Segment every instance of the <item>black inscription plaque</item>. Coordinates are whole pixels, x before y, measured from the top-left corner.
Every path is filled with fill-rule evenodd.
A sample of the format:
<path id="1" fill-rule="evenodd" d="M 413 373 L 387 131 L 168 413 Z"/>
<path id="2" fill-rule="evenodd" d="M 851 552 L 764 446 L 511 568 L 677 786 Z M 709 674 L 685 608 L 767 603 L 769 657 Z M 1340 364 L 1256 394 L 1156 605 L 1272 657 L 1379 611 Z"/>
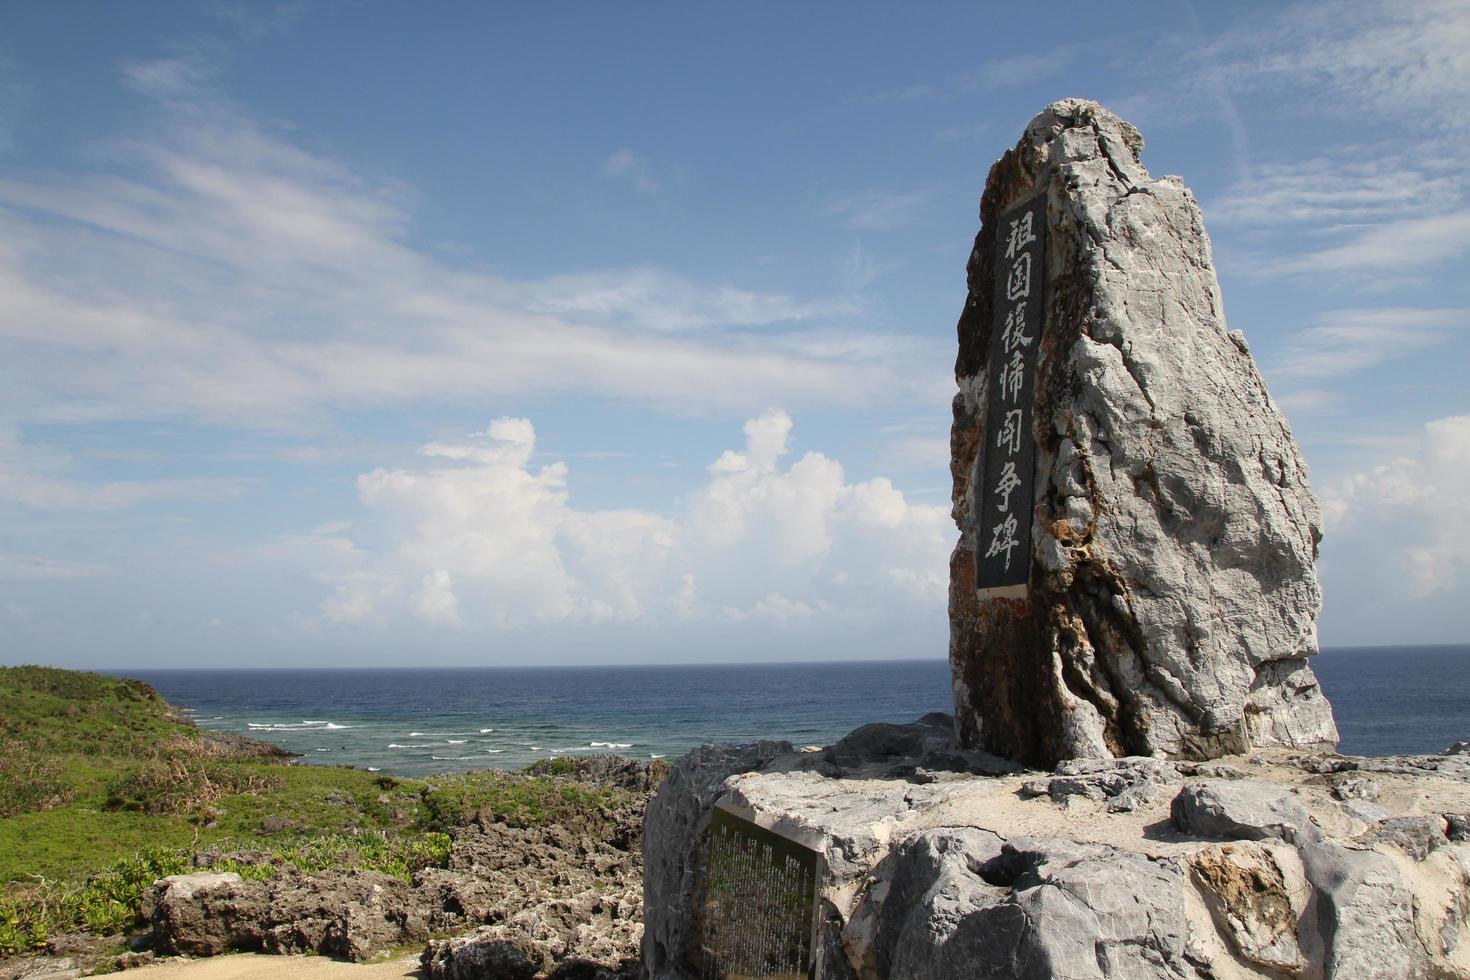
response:
<path id="1" fill-rule="evenodd" d="M 709 829 L 705 887 L 701 908 L 698 976 L 703 980 L 734 978 L 778 978 L 782 980 L 806 980 L 813 972 L 819 857 L 818 853 L 718 807 L 713 810 Z"/>
<path id="2" fill-rule="evenodd" d="M 988 387 L 982 481 L 975 494 L 979 509 L 976 548 L 976 588 L 1001 595 L 1024 595 L 1029 578 L 1034 487 L 1035 442 L 1033 432 L 1034 388 L 1045 309 L 1045 255 L 1046 195 L 1042 193 L 1002 214 L 998 230 L 993 318 L 987 371 Z"/>

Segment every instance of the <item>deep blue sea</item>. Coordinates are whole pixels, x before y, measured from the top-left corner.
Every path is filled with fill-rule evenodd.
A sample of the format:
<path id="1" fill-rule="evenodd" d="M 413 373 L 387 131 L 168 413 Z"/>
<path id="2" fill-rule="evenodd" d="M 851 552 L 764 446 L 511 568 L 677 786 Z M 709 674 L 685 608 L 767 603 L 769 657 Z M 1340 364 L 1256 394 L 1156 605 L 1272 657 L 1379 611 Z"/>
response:
<path id="1" fill-rule="evenodd" d="M 741 665 L 530 668 L 116 671 L 151 683 L 172 703 L 190 709 L 201 726 L 265 739 L 324 764 L 348 764 L 405 775 L 487 768 L 518 768 L 533 761 L 567 753 L 615 752 L 638 758 L 675 757 L 704 742 L 781 738 L 800 744 L 827 744 L 869 720 L 908 721 L 933 710 L 952 711 L 948 665 L 941 660 Z M 1345 753 L 1364 755 L 1430 753 L 1470 736 L 1470 646 L 1326 649 L 1313 664 L 1334 707 Z"/>

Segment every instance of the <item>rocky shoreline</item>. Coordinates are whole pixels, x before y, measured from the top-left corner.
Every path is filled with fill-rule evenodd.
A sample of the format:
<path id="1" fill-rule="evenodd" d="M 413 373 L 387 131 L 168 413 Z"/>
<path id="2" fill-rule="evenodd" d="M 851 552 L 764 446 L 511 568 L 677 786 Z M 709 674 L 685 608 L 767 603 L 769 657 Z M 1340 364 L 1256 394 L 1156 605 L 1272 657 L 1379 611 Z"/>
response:
<path id="1" fill-rule="evenodd" d="M 143 965 L 168 957 L 209 957 L 236 951 L 318 955 L 359 963 L 419 951 L 420 976 L 436 980 L 693 977 L 706 828 L 716 803 L 822 851 L 818 978 L 947 977 L 1465 977 L 1470 969 L 1470 747 L 1462 743 L 1430 756 L 1366 758 L 1275 750 L 1203 763 L 1141 758 L 1068 761 L 1045 774 L 954 745 L 950 717 L 934 714 L 910 725 L 872 724 L 817 752 L 778 742 L 702 747 L 678 762 L 660 788 L 649 764 L 611 757 L 578 760 L 564 778 L 626 790 L 619 803 L 541 827 L 512 827 L 489 811 L 472 814 L 452 830 L 448 867 L 423 867 L 409 881 L 373 870 L 335 869 L 310 874 L 279 864 L 266 852 L 204 850 L 190 873 L 162 878 L 148 891 L 133 953 L 100 955 L 62 937 L 51 956 L 11 959 L 0 971 L 2 978 L 66 977 Z"/>
<path id="2" fill-rule="evenodd" d="M 206 849 L 195 856 L 196 871 L 162 878 L 143 897 L 143 928 L 126 937 L 130 953 L 110 953 L 122 937 L 56 936 L 48 954 L 0 961 L 0 979 L 72 977 L 145 965 L 167 957 L 206 957 L 240 951 L 320 955 L 355 962 L 375 960 L 415 947 L 422 949 L 423 976 L 445 980 L 484 976 L 608 978 L 637 976 L 641 934 L 643 809 L 664 769 L 654 764 L 606 756 L 565 760 L 565 783 L 621 790 L 612 804 L 579 813 L 575 819 L 541 826 L 512 826 L 498 813 L 484 808 L 451 829 L 447 867 L 423 867 L 408 881 L 380 871 L 347 868 L 305 873 L 265 851 Z"/>

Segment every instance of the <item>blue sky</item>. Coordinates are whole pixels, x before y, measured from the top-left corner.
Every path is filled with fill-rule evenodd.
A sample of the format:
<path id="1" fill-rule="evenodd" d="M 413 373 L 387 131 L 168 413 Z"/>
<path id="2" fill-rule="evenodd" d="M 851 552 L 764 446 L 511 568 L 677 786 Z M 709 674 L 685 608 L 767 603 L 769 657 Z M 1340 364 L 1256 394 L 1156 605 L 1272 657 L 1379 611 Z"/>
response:
<path id="1" fill-rule="evenodd" d="M 1232 328 L 1243 329 L 1304 450 L 1325 511 L 1323 645 L 1463 641 L 1470 436 L 1468 121 L 1457 108 L 1470 88 L 1470 4 L 1430 3 L 1052 5 L 1039 15 L 975 4 L 157 4 L 8 4 L 0 12 L 0 662 L 133 666 L 626 662 L 943 656 L 949 548 L 947 441 L 956 319 L 985 170 L 1048 101 L 1092 97 L 1141 127 L 1150 171 L 1182 174 L 1204 206 Z"/>

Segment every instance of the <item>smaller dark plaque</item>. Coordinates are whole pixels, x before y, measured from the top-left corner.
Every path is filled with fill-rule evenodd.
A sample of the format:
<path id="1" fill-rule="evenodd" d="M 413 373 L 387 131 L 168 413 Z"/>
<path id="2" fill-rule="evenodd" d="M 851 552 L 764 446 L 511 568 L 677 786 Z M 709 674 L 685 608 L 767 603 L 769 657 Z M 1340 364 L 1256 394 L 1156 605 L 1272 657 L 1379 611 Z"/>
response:
<path id="1" fill-rule="evenodd" d="M 984 464 L 974 496 L 978 509 L 975 547 L 976 589 L 996 595 L 1024 595 L 1029 580 L 1034 490 L 1035 441 L 1033 431 L 1036 375 L 1045 313 L 1045 253 L 1046 195 L 1040 194 L 1004 213 L 999 223 L 995 265 L 994 301 L 987 374 L 986 424 L 981 454 Z"/>
<path id="2" fill-rule="evenodd" d="M 708 836 L 705 883 L 700 907 L 697 975 L 703 980 L 734 978 L 777 978 L 781 980 L 805 980 L 813 974 L 819 853 L 718 807 L 712 813 Z"/>

